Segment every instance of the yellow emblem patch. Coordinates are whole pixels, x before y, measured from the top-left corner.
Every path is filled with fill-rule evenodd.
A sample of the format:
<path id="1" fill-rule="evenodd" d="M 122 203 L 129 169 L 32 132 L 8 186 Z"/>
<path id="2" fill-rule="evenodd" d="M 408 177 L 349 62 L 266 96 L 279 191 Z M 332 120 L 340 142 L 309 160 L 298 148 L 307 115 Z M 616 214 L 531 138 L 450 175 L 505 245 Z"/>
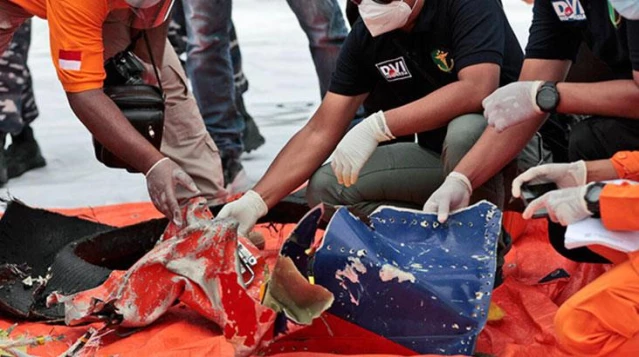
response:
<path id="1" fill-rule="evenodd" d="M 453 70 L 454 66 L 454 59 L 448 59 L 449 52 L 437 49 L 431 52 L 431 56 L 434 62 L 440 70 L 444 72 L 449 73 Z"/>

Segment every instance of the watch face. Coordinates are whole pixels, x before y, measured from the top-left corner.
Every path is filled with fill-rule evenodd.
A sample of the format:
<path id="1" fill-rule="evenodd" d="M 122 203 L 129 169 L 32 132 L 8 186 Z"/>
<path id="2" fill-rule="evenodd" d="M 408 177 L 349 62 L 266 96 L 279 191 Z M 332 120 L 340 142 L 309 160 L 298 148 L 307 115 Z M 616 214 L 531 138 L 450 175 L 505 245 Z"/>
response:
<path id="1" fill-rule="evenodd" d="M 594 203 L 599 201 L 599 199 L 602 189 L 603 191 L 603 186 L 599 185 L 593 185 L 587 192 L 586 197 L 586 201 L 590 203 Z"/>
<path id="2" fill-rule="evenodd" d="M 557 101 L 558 98 L 556 92 L 551 88 L 541 88 L 537 94 L 537 105 L 544 111 L 548 111 L 556 109 Z"/>

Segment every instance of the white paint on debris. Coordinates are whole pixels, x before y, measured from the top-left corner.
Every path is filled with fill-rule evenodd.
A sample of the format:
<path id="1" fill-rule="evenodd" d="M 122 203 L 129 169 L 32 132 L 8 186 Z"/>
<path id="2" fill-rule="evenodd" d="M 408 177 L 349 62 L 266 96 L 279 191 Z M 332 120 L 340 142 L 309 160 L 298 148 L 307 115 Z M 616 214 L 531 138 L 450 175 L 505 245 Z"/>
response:
<path id="1" fill-rule="evenodd" d="M 384 264 L 379 272 L 380 278 L 383 282 L 387 282 L 392 280 L 397 279 L 399 283 L 408 281 L 415 284 L 416 278 L 412 273 L 406 272 L 394 266 L 389 264 Z"/>
<path id="2" fill-rule="evenodd" d="M 352 283 L 359 283 L 359 274 L 364 274 L 367 272 L 367 268 L 365 266 L 361 261 L 359 257 L 349 257 L 348 260 L 349 262 L 343 270 L 337 270 L 335 274 L 335 278 L 341 281 L 348 280 Z"/>

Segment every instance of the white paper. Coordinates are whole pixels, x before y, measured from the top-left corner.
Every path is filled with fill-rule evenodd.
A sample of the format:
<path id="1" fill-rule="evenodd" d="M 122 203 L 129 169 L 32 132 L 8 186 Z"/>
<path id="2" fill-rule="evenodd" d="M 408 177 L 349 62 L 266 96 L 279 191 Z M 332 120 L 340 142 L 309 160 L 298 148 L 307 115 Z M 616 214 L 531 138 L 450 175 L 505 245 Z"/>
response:
<path id="1" fill-rule="evenodd" d="M 599 219 L 590 218 L 590 219 L 583 220 L 568 226 L 565 236 L 565 248 L 572 249 L 589 245 L 596 244 L 604 246 L 623 252 L 633 252 L 639 250 L 639 232 L 635 231 L 629 232 L 612 231 L 608 230 L 604 227 Z"/>

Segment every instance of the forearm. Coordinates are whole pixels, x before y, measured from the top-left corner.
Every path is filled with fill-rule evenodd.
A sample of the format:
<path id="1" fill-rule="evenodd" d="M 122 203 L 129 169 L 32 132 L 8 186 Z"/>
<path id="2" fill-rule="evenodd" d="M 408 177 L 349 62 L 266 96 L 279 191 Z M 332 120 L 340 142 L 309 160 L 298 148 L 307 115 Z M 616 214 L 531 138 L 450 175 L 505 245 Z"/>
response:
<path id="1" fill-rule="evenodd" d="M 560 97 L 558 112 L 572 114 L 597 115 L 639 119 L 639 110 L 637 110 L 637 103 L 639 103 L 639 86 L 634 80 L 619 80 L 603 82 L 589 83 L 559 83 L 557 87 Z"/>
<path id="2" fill-rule="evenodd" d="M 273 207 L 279 201 L 306 181 L 320 166 L 329 156 L 334 149 L 341 137 L 336 135 L 331 136 L 325 135 L 320 131 L 314 130 L 307 125 L 291 139 L 277 156 L 263 177 L 257 184 L 254 189 L 262 198 L 269 208 Z"/>
<path id="3" fill-rule="evenodd" d="M 611 161 L 609 160 L 598 160 L 594 161 L 586 161 L 587 175 L 587 182 L 591 182 L 611 180 L 618 179 L 618 175 Z"/>
<path id="4" fill-rule="evenodd" d="M 403 136 L 439 128 L 445 126 L 453 119 L 464 114 L 473 113 L 480 113 L 482 109 L 482 101 L 499 86 L 500 67 L 495 64 L 484 63 L 463 68 L 458 74 L 459 80 L 442 87 L 422 98 L 403 106 L 385 112 L 388 127 L 394 136 Z"/>
<path id="5" fill-rule="evenodd" d="M 335 94 L 329 91 L 317 111 L 305 126 L 291 139 L 277 156 L 261 180 L 257 184 L 254 189 L 262 198 L 269 208 L 273 207 L 279 201 L 306 181 L 320 166 L 329 156 L 343 136 L 357 110 L 368 94 L 352 97 Z"/>
<path id="6" fill-rule="evenodd" d="M 546 119 L 548 115 L 539 115 L 538 117 L 507 129 L 499 133 L 492 127 L 488 127 L 482 136 L 456 167 L 454 171 L 459 172 L 467 176 L 472 184 L 473 188 L 479 187 L 501 170 L 518 155 Z M 540 80 L 547 81 L 563 81 L 570 67 L 570 61 L 526 59 L 524 62 L 519 81 L 526 81 Z"/>
<path id="7" fill-rule="evenodd" d="M 99 141 L 114 154 L 139 171 L 145 173 L 155 163 L 164 156 L 138 133 L 122 114 L 120 109 L 99 89 L 76 93 L 67 93 L 70 105 L 76 115 L 80 120 L 94 136 Z"/>
<path id="8" fill-rule="evenodd" d="M 481 102 L 485 96 L 484 93 L 477 93 L 472 84 L 458 81 L 447 85 L 431 93 L 425 97 L 405 105 L 385 112 L 388 127 L 394 136 L 400 136 L 412 134 L 435 129 L 445 126 L 454 118 L 464 114 L 481 112 Z"/>
<path id="9" fill-rule="evenodd" d="M 501 170 L 518 155 L 545 120 L 545 116 L 537 120 L 532 120 L 507 129 L 498 134 L 494 128 L 488 127 L 477 142 L 456 167 L 454 171 L 464 174 L 471 182 L 473 188 L 479 187 Z"/>

